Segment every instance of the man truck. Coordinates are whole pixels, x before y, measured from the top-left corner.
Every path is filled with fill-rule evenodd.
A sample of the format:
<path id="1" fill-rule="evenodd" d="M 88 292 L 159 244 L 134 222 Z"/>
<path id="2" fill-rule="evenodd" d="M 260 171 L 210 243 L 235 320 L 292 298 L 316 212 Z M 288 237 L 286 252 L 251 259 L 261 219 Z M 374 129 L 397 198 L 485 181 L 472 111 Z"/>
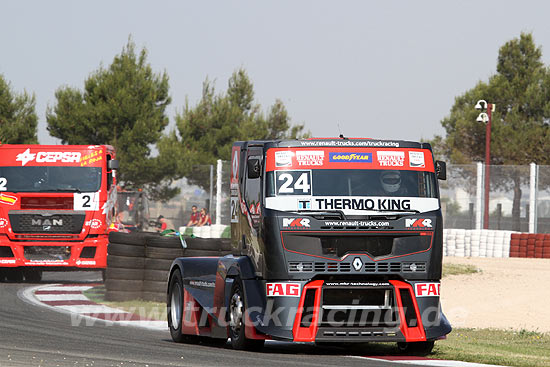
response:
<path id="1" fill-rule="evenodd" d="M 444 338 L 452 329 L 440 308 L 440 282 L 442 270 L 442 219 L 439 196 L 438 179 L 446 179 L 445 162 L 434 162 L 430 144 L 417 142 L 340 138 L 322 139 L 236 142 L 232 149 L 230 186 L 232 255 L 221 257 L 182 257 L 175 260 L 171 268 L 167 290 L 168 325 L 174 341 L 192 341 L 199 337 L 208 337 L 224 342 L 229 338 L 234 349 L 258 349 L 267 339 L 321 343 L 395 342 L 402 351 L 423 354 L 431 352 L 435 340 Z"/>
<path id="2" fill-rule="evenodd" d="M 76 270 L 97 270 L 106 268 L 108 236 L 107 229 L 113 219 L 116 197 L 115 171 L 118 166 L 113 146 L 57 145 L 16 145 L 2 144 L 0 148 L 0 281 L 5 278 L 12 281 L 40 281 L 43 270 L 53 271 Z"/>

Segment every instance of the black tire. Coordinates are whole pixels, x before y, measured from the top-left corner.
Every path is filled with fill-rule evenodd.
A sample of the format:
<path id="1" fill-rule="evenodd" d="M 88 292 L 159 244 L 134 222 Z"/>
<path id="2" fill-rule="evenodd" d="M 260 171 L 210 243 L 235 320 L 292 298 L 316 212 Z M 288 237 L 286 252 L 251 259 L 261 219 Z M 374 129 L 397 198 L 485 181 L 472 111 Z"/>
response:
<path id="1" fill-rule="evenodd" d="M 6 277 L 6 272 L 4 268 L 0 268 L 0 283 L 5 281 Z"/>
<path id="2" fill-rule="evenodd" d="M 178 257 L 183 257 L 183 248 L 163 248 L 151 247 L 147 247 L 146 252 L 146 258 L 162 259 L 169 260 L 173 260 Z"/>
<path id="3" fill-rule="evenodd" d="M 123 244 L 134 245 L 145 246 L 148 236 L 155 236 L 155 233 L 139 232 L 126 233 L 124 232 L 109 232 L 109 243 Z"/>
<path id="4" fill-rule="evenodd" d="M 169 273 L 169 270 L 152 270 L 146 269 L 143 274 L 143 279 L 149 281 L 158 281 L 167 282 Z"/>
<path id="5" fill-rule="evenodd" d="M 185 238 L 186 243 L 187 245 L 187 249 L 201 250 L 224 251 L 231 251 L 231 243 L 230 239 L 212 238 Z"/>
<path id="6" fill-rule="evenodd" d="M 130 269 L 122 268 L 108 267 L 106 273 L 106 279 L 108 280 L 112 279 L 125 280 L 144 280 L 144 270 L 140 269 Z"/>
<path id="7" fill-rule="evenodd" d="M 201 250 L 191 249 L 187 249 L 183 251 L 183 257 L 210 257 L 215 256 L 213 257 L 218 257 L 222 256 L 222 252 L 217 250 Z"/>
<path id="8" fill-rule="evenodd" d="M 6 278 L 8 282 L 22 282 L 23 280 L 23 273 L 21 269 L 19 268 L 6 268 L 5 271 Z"/>
<path id="9" fill-rule="evenodd" d="M 431 353 L 434 346 L 434 341 L 427 341 L 423 342 L 401 342 L 397 343 L 397 347 L 402 354 L 417 356 L 425 356 Z"/>
<path id="10" fill-rule="evenodd" d="M 122 256 L 109 254 L 107 258 L 107 266 L 112 267 L 130 269 L 144 269 L 145 265 L 145 259 L 142 257 L 126 256 Z"/>
<path id="11" fill-rule="evenodd" d="M 170 269 L 173 262 L 173 260 L 155 259 L 146 258 L 145 261 L 145 269 L 148 270 L 164 270 L 168 272 Z"/>
<path id="12" fill-rule="evenodd" d="M 161 248 L 172 249 L 183 248 L 179 236 L 152 236 L 147 238 L 147 246 L 150 247 Z"/>
<path id="13" fill-rule="evenodd" d="M 194 335 L 186 335 L 182 333 L 182 326 L 184 311 L 184 296 L 183 298 L 184 290 L 183 281 L 180 273 L 177 269 L 172 275 L 170 281 L 170 285 L 167 300 L 167 314 L 168 324 L 173 341 L 180 343 L 184 342 L 187 343 L 192 343 L 197 342 L 199 338 Z"/>
<path id="14" fill-rule="evenodd" d="M 146 301 L 150 301 L 160 303 L 164 303 L 166 300 L 166 290 L 162 291 L 164 292 L 143 292 L 142 295 L 142 299 Z"/>
<path id="15" fill-rule="evenodd" d="M 167 280 L 161 281 L 144 280 L 143 282 L 143 286 L 142 291 L 147 292 L 151 292 L 156 293 L 165 292 L 167 288 Z"/>
<path id="16" fill-rule="evenodd" d="M 137 300 L 142 299 L 142 294 L 141 292 L 131 291 L 118 291 L 108 290 L 105 294 L 105 300 L 109 301 L 113 301 L 117 302 L 122 301 Z"/>
<path id="17" fill-rule="evenodd" d="M 133 292 L 137 292 L 141 293 L 143 285 L 143 280 L 130 280 L 110 279 L 105 280 L 105 286 L 107 291 L 118 291 Z"/>
<path id="18" fill-rule="evenodd" d="M 25 268 L 27 269 L 23 269 L 23 275 L 25 279 L 26 282 L 37 283 L 41 281 L 42 279 L 42 271 L 41 269 L 31 268 Z"/>
<path id="19" fill-rule="evenodd" d="M 108 248 L 108 255 L 113 255 L 133 257 L 141 257 L 145 256 L 145 245 L 134 245 L 114 243 L 109 243 Z"/>
<path id="20" fill-rule="evenodd" d="M 259 351 L 263 346 L 266 340 L 248 339 L 245 334 L 245 325 L 246 303 L 244 295 L 244 289 L 240 278 L 236 278 L 233 283 L 231 294 L 229 301 L 229 307 L 228 311 L 229 315 L 229 332 L 232 347 L 237 350 Z"/>

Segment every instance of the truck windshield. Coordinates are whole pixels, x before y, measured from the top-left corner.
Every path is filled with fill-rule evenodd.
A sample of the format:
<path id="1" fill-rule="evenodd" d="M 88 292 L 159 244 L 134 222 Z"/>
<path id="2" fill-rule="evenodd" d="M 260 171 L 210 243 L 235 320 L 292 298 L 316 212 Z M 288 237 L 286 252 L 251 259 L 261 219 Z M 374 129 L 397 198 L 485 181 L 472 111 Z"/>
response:
<path id="1" fill-rule="evenodd" d="M 102 171 L 101 167 L 81 167 L 59 166 L 41 166 L 11 167 L 5 166 L 0 168 L 0 188 L 2 191 L 15 192 L 61 192 L 65 191 L 70 192 L 95 192 L 100 189 Z"/>
<path id="2" fill-rule="evenodd" d="M 371 169 L 367 170 L 355 169 L 314 169 L 312 170 L 297 170 L 287 171 L 281 170 L 267 172 L 267 196 L 302 195 L 325 196 L 372 196 L 437 198 L 435 175 L 433 172 L 406 170 L 377 170 Z"/>

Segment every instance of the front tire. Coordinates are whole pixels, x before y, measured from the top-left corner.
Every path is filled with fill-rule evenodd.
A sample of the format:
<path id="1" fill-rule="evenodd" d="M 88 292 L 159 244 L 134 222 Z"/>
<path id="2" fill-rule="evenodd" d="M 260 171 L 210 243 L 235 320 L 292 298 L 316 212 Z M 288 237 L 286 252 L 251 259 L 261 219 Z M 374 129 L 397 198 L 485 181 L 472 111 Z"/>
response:
<path id="1" fill-rule="evenodd" d="M 253 339 L 247 338 L 245 334 L 245 324 L 246 306 L 242 282 L 239 278 L 236 278 L 233 283 L 230 300 L 229 309 L 229 332 L 232 347 L 237 350 L 244 350 L 255 351 L 259 350 L 263 347 L 265 340 Z"/>
<path id="2" fill-rule="evenodd" d="M 188 343 L 195 342 L 198 337 L 194 335 L 187 335 L 182 333 L 182 326 L 184 314 L 184 288 L 182 278 L 180 272 L 176 269 L 172 275 L 170 280 L 170 284 L 167 302 L 167 314 L 168 324 L 173 341 L 180 343 Z"/>
<path id="3" fill-rule="evenodd" d="M 431 353 L 433 349 L 434 345 L 434 341 L 426 341 L 424 342 L 401 342 L 397 343 L 397 347 L 402 354 L 418 356 L 425 356 Z"/>

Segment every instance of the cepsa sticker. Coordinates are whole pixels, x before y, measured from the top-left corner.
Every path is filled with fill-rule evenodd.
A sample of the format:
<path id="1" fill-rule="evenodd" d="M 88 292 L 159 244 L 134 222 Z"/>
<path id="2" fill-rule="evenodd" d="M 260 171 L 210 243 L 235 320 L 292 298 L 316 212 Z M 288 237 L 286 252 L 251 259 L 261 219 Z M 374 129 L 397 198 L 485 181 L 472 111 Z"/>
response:
<path id="1" fill-rule="evenodd" d="M 16 162 L 17 161 L 21 162 L 22 166 L 24 166 L 28 163 L 34 161 L 38 163 L 55 163 L 59 162 L 66 163 L 79 163 L 81 156 L 81 152 L 43 152 L 31 153 L 30 148 L 29 148 L 21 153 L 17 154 Z"/>
<path id="2" fill-rule="evenodd" d="M 415 291 L 416 297 L 439 297 L 440 295 L 440 283 L 416 283 L 414 289 L 415 287 Z"/>
<path id="3" fill-rule="evenodd" d="M 0 218 L 0 229 L 7 227 L 8 223 L 7 219 L 5 218 Z"/>
<path id="4" fill-rule="evenodd" d="M 266 283 L 266 295 L 269 297 L 280 297 L 284 296 L 289 297 L 300 297 L 301 283 L 280 283 Z"/>

